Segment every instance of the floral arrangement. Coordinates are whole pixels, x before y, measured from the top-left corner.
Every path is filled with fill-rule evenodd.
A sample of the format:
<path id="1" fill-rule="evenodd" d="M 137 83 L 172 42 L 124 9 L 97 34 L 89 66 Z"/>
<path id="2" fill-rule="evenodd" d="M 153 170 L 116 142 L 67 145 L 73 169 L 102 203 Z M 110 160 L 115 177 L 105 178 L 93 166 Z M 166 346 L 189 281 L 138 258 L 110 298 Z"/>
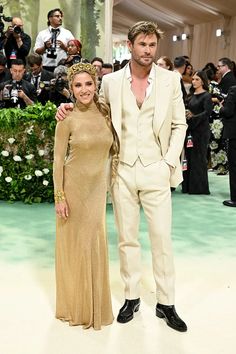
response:
<path id="1" fill-rule="evenodd" d="M 1 109 L 0 114 L 0 199 L 11 201 L 22 201 L 26 203 L 41 202 L 52 202 L 54 198 L 53 194 L 52 168 L 53 156 L 54 133 L 56 122 L 55 118 L 56 107 L 53 103 L 49 102 L 44 106 L 39 103 L 27 107 L 23 110 L 14 108 L 10 109 Z"/>

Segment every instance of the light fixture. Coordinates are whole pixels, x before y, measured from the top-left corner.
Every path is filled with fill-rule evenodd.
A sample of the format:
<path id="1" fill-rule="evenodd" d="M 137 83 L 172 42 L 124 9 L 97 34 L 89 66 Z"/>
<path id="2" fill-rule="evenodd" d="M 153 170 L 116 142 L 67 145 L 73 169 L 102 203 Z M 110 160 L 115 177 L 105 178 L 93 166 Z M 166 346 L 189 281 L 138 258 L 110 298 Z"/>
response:
<path id="1" fill-rule="evenodd" d="M 219 37 L 223 35 L 223 33 L 222 29 L 217 29 L 216 32 L 216 37 Z"/>
<path id="2" fill-rule="evenodd" d="M 181 39 L 184 40 L 185 40 L 189 38 L 189 37 L 190 36 L 185 33 L 184 32 L 181 36 Z"/>
<path id="3" fill-rule="evenodd" d="M 180 40 L 180 36 L 178 35 L 173 35 L 172 39 L 174 43 L 175 42 Z"/>

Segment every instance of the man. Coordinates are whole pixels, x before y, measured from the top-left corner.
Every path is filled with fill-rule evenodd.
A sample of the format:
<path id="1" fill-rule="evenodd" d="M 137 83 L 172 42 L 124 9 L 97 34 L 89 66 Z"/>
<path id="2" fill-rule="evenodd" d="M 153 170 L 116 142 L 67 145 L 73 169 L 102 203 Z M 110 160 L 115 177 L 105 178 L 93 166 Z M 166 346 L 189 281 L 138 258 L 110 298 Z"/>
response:
<path id="1" fill-rule="evenodd" d="M 223 123 L 224 127 L 223 132 L 223 138 L 228 139 L 228 147 L 227 151 L 228 161 L 229 172 L 230 194 L 230 200 L 223 201 L 223 205 L 231 207 L 236 207 L 236 86 L 232 86 L 229 90 L 228 95 L 225 101 L 223 106 L 220 110 L 220 114 L 223 118 Z"/>
<path id="2" fill-rule="evenodd" d="M 67 58 L 67 44 L 69 40 L 74 39 L 74 37 L 70 31 L 62 27 L 62 21 L 63 15 L 62 11 L 58 8 L 49 11 L 47 16 L 48 22 L 48 28 L 39 32 L 36 39 L 34 50 L 36 53 L 43 56 L 43 65 L 44 69 L 48 70 L 53 72 L 56 67 L 61 59 Z"/>
<path id="3" fill-rule="evenodd" d="M 224 58 L 219 59 L 217 67 L 218 74 L 220 75 L 221 79 L 219 83 L 219 87 L 223 93 L 223 94 L 227 95 L 229 90 L 231 86 L 236 85 L 236 79 L 232 71 L 232 61 L 228 58 L 224 57 Z"/>
<path id="4" fill-rule="evenodd" d="M 33 85 L 24 79 L 23 79 L 25 72 L 25 67 L 24 62 L 20 59 L 16 59 L 12 61 L 12 64 L 10 69 L 11 77 L 13 77 L 9 80 L 0 84 L 0 89 L 2 97 L 2 101 L 4 102 L 4 107 L 8 108 L 12 107 L 24 108 L 29 105 L 33 105 L 36 100 L 36 91 Z"/>
<path id="5" fill-rule="evenodd" d="M 110 63 L 104 63 L 102 66 L 101 73 L 102 78 L 105 74 L 106 75 L 112 73 L 113 69 L 113 65 Z"/>
<path id="6" fill-rule="evenodd" d="M 104 63 L 102 58 L 98 57 L 95 57 L 91 60 L 91 64 L 95 66 L 97 72 L 98 86 L 97 88 L 98 92 L 99 92 L 101 84 L 102 76 L 102 67 Z"/>
<path id="7" fill-rule="evenodd" d="M 119 246 L 121 267 L 121 275 L 125 284 L 125 302 L 118 315 L 117 322 L 124 323 L 132 320 L 140 305 L 141 253 L 138 233 L 141 204 L 146 215 L 151 242 L 154 278 L 156 283 L 156 293 L 157 299 L 156 316 L 165 319 L 168 325 L 174 329 L 183 332 L 187 330 L 187 326 L 177 315 L 174 304 L 174 271 L 171 241 L 171 186 L 176 187 L 182 180 L 182 175 L 179 156 L 182 150 L 186 130 L 185 111 L 182 96 L 179 77 L 174 73 L 156 66 L 154 62 L 156 57 L 158 41 L 163 34 L 154 23 L 142 21 L 137 23 L 128 31 L 128 44 L 131 55 L 131 61 L 122 69 L 103 77 L 100 95 L 110 105 L 113 124 L 120 140 L 120 160 L 116 182 L 112 188 L 112 197 L 115 216 L 119 237 Z M 64 116 L 65 108 L 57 112 L 57 120 Z"/>
<path id="8" fill-rule="evenodd" d="M 11 78 L 10 70 L 6 67 L 7 61 L 6 57 L 2 54 L 0 54 L 0 83 L 1 83 L 5 81 L 10 80 Z"/>
<path id="9" fill-rule="evenodd" d="M 174 59 L 174 72 L 175 72 L 179 75 L 180 79 L 182 93 L 183 95 L 183 99 L 185 103 L 187 97 L 187 93 L 183 82 L 182 76 L 185 70 L 186 66 L 186 60 L 183 56 L 179 56 Z"/>
<path id="10" fill-rule="evenodd" d="M 28 56 L 27 61 L 29 68 L 30 72 L 27 78 L 29 82 L 34 85 L 35 88 L 37 93 L 37 101 L 41 102 L 42 104 L 46 104 L 46 103 L 49 99 L 50 82 L 54 77 L 53 73 L 42 68 L 42 58 L 39 54 L 33 53 Z"/>
<path id="11" fill-rule="evenodd" d="M 7 60 L 7 67 L 10 68 L 12 60 L 19 59 L 23 60 L 23 63 L 26 64 L 26 58 L 30 51 L 31 45 L 31 39 L 29 35 L 25 33 L 24 32 L 23 27 L 23 23 L 22 19 L 17 17 L 13 17 L 11 26 L 9 26 L 3 38 L 3 46 Z"/>

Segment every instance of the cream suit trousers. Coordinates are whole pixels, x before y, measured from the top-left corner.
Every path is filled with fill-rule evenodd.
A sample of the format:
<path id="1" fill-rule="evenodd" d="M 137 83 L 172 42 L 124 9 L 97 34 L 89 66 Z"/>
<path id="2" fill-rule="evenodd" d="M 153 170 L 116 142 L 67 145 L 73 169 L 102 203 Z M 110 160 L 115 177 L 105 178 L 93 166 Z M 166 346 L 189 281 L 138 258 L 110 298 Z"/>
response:
<path id="1" fill-rule="evenodd" d="M 141 250 L 138 238 L 140 215 L 140 207 L 142 206 L 146 217 L 151 245 L 153 270 L 156 285 L 157 301 L 163 305 L 174 305 L 174 272 L 173 257 L 171 239 L 171 202 L 170 179 L 170 168 L 164 160 L 156 162 L 144 167 L 139 158 L 132 167 L 126 164 L 121 162 L 119 166 L 117 179 L 112 190 L 112 197 L 116 224 L 119 236 L 119 242 L 120 264 L 121 276 L 125 284 L 125 299 L 135 299 L 140 297 L 141 263 Z"/>

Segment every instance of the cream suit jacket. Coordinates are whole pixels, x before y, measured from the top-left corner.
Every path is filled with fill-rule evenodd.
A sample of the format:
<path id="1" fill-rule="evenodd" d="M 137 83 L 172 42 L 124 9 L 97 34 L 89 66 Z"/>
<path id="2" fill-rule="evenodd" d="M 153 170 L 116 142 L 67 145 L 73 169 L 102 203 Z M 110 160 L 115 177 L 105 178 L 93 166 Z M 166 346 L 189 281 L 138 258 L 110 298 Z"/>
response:
<path id="1" fill-rule="evenodd" d="M 176 187 L 182 180 L 182 168 L 180 162 L 180 157 L 184 142 L 187 125 L 185 115 L 185 111 L 179 77 L 173 72 L 160 68 L 156 64 L 152 64 L 155 71 L 155 82 L 156 102 L 154 111 L 153 126 L 153 130 L 157 141 L 160 145 L 161 151 L 163 158 L 169 165 L 173 167 L 171 174 L 170 183 L 171 187 Z M 121 142 L 122 103 L 122 88 L 123 80 L 127 79 L 126 76 L 125 66 L 123 69 L 107 75 L 103 76 L 100 92 L 99 96 L 101 100 L 105 100 L 106 103 L 110 105 L 111 111 L 112 122 Z"/>

